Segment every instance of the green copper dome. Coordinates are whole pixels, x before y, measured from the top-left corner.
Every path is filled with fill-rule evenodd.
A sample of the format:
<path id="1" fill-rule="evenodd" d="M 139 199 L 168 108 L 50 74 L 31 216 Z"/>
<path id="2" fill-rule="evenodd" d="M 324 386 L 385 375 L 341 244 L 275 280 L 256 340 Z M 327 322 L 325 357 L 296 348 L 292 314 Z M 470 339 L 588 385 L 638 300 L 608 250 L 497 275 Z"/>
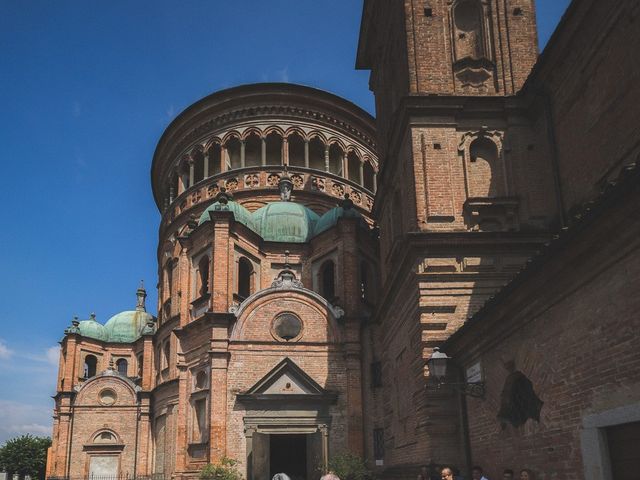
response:
<path id="1" fill-rule="evenodd" d="M 229 201 L 225 204 L 216 202 L 209 206 L 201 215 L 198 224 L 201 225 L 210 220 L 209 211 L 233 211 L 235 219 L 257 233 L 266 241 L 281 242 L 304 243 L 313 237 L 315 225 L 319 218 L 317 214 L 303 205 L 294 202 L 286 201 L 272 202 L 252 213 L 241 205 L 233 201 Z"/>
<path id="2" fill-rule="evenodd" d="M 104 327 L 108 334 L 108 339 L 110 342 L 125 343 L 129 343 L 133 342 L 139 338 L 143 329 L 147 323 L 154 321 L 153 316 L 142 310 L 128 311 L 119 313 L 109 319 Z"/>
<path id="3" fill-rule="evenodd" d="M 279 201 L 270 203 L 254 212 L 253 216 L 255 224 L 262 238 L 267 241 L 302 243 L 307 242 L 313 235 L 315 225 L 319 218 L 317 214 L 308 208 L 298 203 L 287 201 Z"/>
<path id="4" fill-rule="evenodd" d="M 198 224 L 199 226 L 210 220 L 209 211 L 233 211 L 235 221 L 239 222 L 256 232 L 259 233 L 254 224 L 254 220 L 251 212 L 241 205 L 233 201 L 229 201 L 225 204 L 216 201 L 216 202 L 210 205 L 201 215 Z"/>
<path id="5" fill-rule="evenodd" d="M 108 341 L 108 333 L 103 325 L 97 322 L 94 315 L 92 314 L 90 320 L 84 320 L 79 322 L 78 326 L 79 332 L 81 336 L 99 340 L 104 341 Z"/>
<path id="6" fill-rule="evenodd" d="M 101 341 L 119 343 L 131 343 L 135 341 L 143 335 L 153 334 L 155 331 L 155 318 L 150 314 L 146 312 L 145 305 L 146 292 L 141 284 L 136 292 L 137 300 L 136 310 L 122 312 L 110 318 L 104 326 L 96 321 L 95 314 L 91 314 L 90 320 L 79 321 L 75 316 L 71 327 L 65 330 L 65 334 L 79 334 L 84 337 L 96 339 Z"/>
<path id="7" fill-rule="evenodd" d="M 320 217 L 314 229 L 314 236 L 319 234 L 329 229 L 337 224 L 339 218 L 352 218 L 363 219 L 362 215 L 353 208 L 344 208 L 340 206 L 331 209 Z"/>

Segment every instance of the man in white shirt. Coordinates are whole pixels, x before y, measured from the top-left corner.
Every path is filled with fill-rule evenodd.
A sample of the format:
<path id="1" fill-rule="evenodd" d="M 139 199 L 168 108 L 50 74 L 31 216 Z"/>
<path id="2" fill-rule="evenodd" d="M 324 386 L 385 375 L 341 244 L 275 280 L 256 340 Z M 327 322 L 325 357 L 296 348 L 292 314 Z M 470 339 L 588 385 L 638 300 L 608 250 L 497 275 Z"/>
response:
<path id="1" fill-rule="evenodd" d="M 472 469 L 472 479 L 475 480 L 488 480 L 483 474 L 483 469 L 479 466 L 475 465 Z"/>

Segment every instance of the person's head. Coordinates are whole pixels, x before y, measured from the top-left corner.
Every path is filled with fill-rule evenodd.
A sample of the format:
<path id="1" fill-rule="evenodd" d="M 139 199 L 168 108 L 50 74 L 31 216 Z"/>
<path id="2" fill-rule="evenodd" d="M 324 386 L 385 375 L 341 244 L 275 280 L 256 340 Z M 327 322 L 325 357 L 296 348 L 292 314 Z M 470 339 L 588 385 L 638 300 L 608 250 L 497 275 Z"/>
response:
<path id="1" fill-rule="evenodd" d="M 527 469 L 522 469 L 520 472 L 520 480 L 535 480 L 535 478 L 534 474 L 531 470 Z"/>
<path id="2" fill-rule="evenodd" d="M 513 470 L 509 469 L 505 469 L 503 473 L 503 480 L 513 480 L 514 478 L 514 474 Z"/>
<path id="3" fill-rule="evenodd" d="M 320 480 L 340 480 L 339 477 L 333 472 L 331 471 L 326 474 L 322 476 Z"/>
<path id="4" fill-rule="evenodd" d="M 448 467 L 444 467 L 441 472 L 441 479 L 444 480 L 453 480 L 453 472 L 452 468 Z"/>
<path id="5" fill-rule="evenodd" d="M 289 476 L 284 473 L 278 473 L 273 476 L 272 480 L 290 480 Z"/>
<path id="6" fill-rule="evenodd" d="M 472 479 L 475 480 L 479 480 L 481 479 L 483 475 L 483 471 L 481 467 L 479 466 L 473 466 L 472 471 Z"/>

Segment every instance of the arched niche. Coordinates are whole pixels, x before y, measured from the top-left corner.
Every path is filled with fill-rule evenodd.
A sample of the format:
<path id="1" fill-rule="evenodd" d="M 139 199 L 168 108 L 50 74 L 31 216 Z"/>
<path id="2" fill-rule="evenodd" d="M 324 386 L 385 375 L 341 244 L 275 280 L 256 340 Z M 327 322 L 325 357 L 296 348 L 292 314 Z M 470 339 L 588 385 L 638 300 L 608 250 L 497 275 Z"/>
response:
<path id="1" fill-rule="evenodd" d="M 463 160 L 467 198 L 496 198 L 510 195 L 510 191 L 507 170 L 503 156 L 502 139 L 502 133 L 495 131 L 480 131 L 464 133 L 458 148 L 459 152 Z"/>
<path id="2" fill-rule="evenodd" d="M 112 406 L 133 405 L 137 403 L 137 391 L 139 388 L 127 377 L 122 376 L 110 370 L 106 371 L 95 376 L 84 382 L 78 391 L 77 395 L 74 400 L 75 404 L 79 405 Z"/>
<path id="3" fill-rule="evenodd" d="M 453 49 L 453 68 L 457 82 L 457 87 L 466 92 L 486 93 L 493 90 L 491 78 L 495 76 L 495 65 L 493 59 L 491 43 L 489 6 L 480 0 L 457 0 L 452 4 L 450 12 L 450 20 L 451 42 Z"/>
<path id="4" fill-rule="evenodd" d="M 287 289 L 271 287 L 253 294 L 232 311 L 237 317 L 231 336 L 231 340 L 247 340 L 291 344 L 298 341 L 307 342 L 332 343 L 340 342 L 340 332 L 337 320 L 343 315 L 342 310 L 332 305 L 325 299 L 317 293 L 302 287 Z M 284 314 L 293 314 L 302 322 L 300 335 L 296 337 L 294 341 L 279 338 L 274 333 L 274 323 Z"/>
<path id="5" fill-rule="evenodd" d="M 456 61 L 468 58 L 476 60 L 487 57 L 484 36 L 484 12 L 481 2 L 477 0 L 461 0 L 452 5 L 453 35 Z"/>

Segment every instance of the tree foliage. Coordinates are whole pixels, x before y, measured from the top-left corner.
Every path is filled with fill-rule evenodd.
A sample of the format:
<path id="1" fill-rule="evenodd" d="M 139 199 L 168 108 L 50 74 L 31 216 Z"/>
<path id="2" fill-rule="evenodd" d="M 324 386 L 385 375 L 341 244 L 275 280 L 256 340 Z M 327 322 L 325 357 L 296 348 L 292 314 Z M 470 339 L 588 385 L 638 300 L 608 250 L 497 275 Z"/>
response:
<path id="1" fill-rule="evenodd" d="M 10 475 L 17 474 L 22 477 L 28 475 L 34 478 L 44 479 L 47 456 L 47 450 L 51 444 L 51 439 L 47 437 L 37 437 L 27 434 L 7 441 L 0 449 L 0 468 L 5 471 Z"/>
<path id="2" fill-rule="evenodd" d="M 237 461 L 230 458 L 224 457 L 217 463 L 207 465 L 201 470 L 200 477 L 201 480 L 243 480 L 243 478 L 237 467 Z"/>
<path id="3" fill-rule="evenodd" d="M 328 463 L 328 470 L 338 476 L 342 480 L 365 480 L 371 478 L 372 474 L 367 468 L 363 459 L 356 455 L 349 453 L 344 453 L 332 457 Z"/>

